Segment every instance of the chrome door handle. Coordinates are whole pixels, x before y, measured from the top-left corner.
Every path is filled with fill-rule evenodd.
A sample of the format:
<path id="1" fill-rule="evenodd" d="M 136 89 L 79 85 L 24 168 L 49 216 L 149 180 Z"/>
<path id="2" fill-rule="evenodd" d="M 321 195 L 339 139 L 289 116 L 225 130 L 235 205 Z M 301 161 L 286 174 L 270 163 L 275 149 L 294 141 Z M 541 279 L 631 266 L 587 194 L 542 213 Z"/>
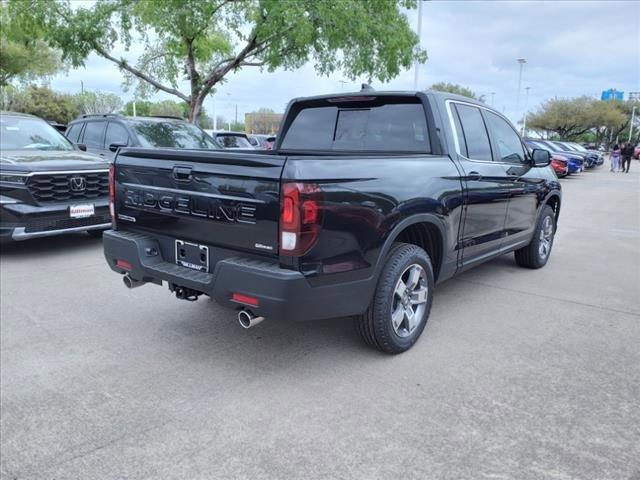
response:
<path id="1" fill-rule="evenodd" d="M 468 173 L 467 178 L 468 180 L 473 181 L 478 181 L 482 179 L 482 175 L 478 172 L 474 171 L 472 171 Z"/>

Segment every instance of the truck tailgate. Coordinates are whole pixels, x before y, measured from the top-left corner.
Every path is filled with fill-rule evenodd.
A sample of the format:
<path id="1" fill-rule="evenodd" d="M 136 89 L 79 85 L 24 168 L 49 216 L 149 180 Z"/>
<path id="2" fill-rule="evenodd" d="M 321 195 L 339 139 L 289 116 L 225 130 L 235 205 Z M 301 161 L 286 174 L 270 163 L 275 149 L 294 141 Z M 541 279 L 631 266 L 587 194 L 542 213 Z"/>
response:
<path id="1" fill-rule="evenodd" d="M 115 161 L 116 221 L 118 228 L 160 233 L 185 241 L 271 255 L 278 254 L 278 233 L 280 177 L 286 157 L 248 152 L 229 153 L 211 150 L 205 151 L 163 149 L 157 150 L 128 148 L 121 150 Z"/>

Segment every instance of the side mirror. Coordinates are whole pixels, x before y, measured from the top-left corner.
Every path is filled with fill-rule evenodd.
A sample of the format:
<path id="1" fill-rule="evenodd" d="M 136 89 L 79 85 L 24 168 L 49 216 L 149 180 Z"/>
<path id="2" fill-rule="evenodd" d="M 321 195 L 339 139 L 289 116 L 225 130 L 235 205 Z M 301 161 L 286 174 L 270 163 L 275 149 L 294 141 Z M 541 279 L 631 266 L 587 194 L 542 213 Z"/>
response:
<path id="1" fill-rule="evenodd" d="M 74 145 L 78 148 L 78 150 L 87 152 L 87 146 L 85 144 L 81 144 L 79 143 Z"/>
<path id="2" fill-rule="evenodd" d="M 551 161 L 550 153 L 546 150 L 540 149 L 533 149 L 532 153 L 533 167 L 544 167 L 549 165 Z"/>
<path id="3" fill-rule="evenodd" d="M 116 152 L 120 147 L 124 147 L 128 146 L 124 143 L 118 142 L 114 143 L 111 143 L 109 146 L 109 150 L 112 152 Z"/>

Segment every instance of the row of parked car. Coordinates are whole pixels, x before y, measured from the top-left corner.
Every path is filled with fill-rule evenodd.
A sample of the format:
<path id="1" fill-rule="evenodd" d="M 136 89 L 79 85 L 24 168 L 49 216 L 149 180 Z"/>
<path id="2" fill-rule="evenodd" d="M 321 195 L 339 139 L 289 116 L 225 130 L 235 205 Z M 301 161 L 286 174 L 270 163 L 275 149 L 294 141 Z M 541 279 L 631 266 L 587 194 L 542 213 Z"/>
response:
<path id="1" fill-rule="evenodd" d="M 248 135 L 236 132 L 208 132 L 177 117 L 130 117 L 112 114 L 104 115 L 85 115 L 65 125 L 52 124 L 32 115 L 3 111 L 0 116 L 0 241 L 20 240 L 76 231 L 86 231 L 98 237 L 111 224 L 108 208 L 108 166 L 120 147 L 165 148 L 210 150 L 229 149 L 272 149 L 276 137 L 264 135 Z"/>
<path id="2" fill-rule="evenodd" d="M 551 156 L 551 165 L 558 177 L 564 177 L 568 175 L 580 173 L 586 169 L 590 169 L 601 165 L 605 162 L 603 153 L 597 150 L 589 150 L 577 143 L 573 142 L 556 141 L 528 138 L 524 141 L 530 149 L 540 149 L 548 151 Z"/>
<path id="3" fill-rule="evenodd" d="M 18 240 L 71 231 L 88 231 L 97 235 L 110 225 L 107 197 L 108 189 L 108 165 L 120 147 L 199 149 L 228 149 L 232 150 L 251 149 L 272 150 L 276 136 L 262 135 L 249 135 L 239 132 L 206 131 L 177 117 L 130 117 L 119 115 L 84 115 L 65 126 L 57 124 L 53 125 L 31 115 L 3 111 L 0 118 L 0 239 Z M 547 150 L 551 155 L 551 165 L 559 177 L 577 173 L 602 164 L 604 160 L 602 153 L 586 149 L 579 144 L 529 138 L 524 140 L 529 148 Z"/>

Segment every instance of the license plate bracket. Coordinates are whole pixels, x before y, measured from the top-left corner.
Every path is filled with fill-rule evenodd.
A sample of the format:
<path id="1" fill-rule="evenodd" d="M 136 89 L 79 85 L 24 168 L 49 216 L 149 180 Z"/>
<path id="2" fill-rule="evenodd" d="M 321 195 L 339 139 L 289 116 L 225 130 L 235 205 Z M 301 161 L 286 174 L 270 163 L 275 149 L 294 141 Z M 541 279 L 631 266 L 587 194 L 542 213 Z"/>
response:
<path id="1" fill-rule="evenodd" d="M 175 254 L 176 264 L 184 267 L 203 272 L 208 272 L 209 268 L 209 248 L 206 246 L 175 239 Z"/>
<path id="2" fill-rule="evenodd" d="M 91 217 L 95 215 L 95 208 L 94 204 L 77 204 L 69 206 L 69 217 L 76 219 L 87 218 Z"/>

